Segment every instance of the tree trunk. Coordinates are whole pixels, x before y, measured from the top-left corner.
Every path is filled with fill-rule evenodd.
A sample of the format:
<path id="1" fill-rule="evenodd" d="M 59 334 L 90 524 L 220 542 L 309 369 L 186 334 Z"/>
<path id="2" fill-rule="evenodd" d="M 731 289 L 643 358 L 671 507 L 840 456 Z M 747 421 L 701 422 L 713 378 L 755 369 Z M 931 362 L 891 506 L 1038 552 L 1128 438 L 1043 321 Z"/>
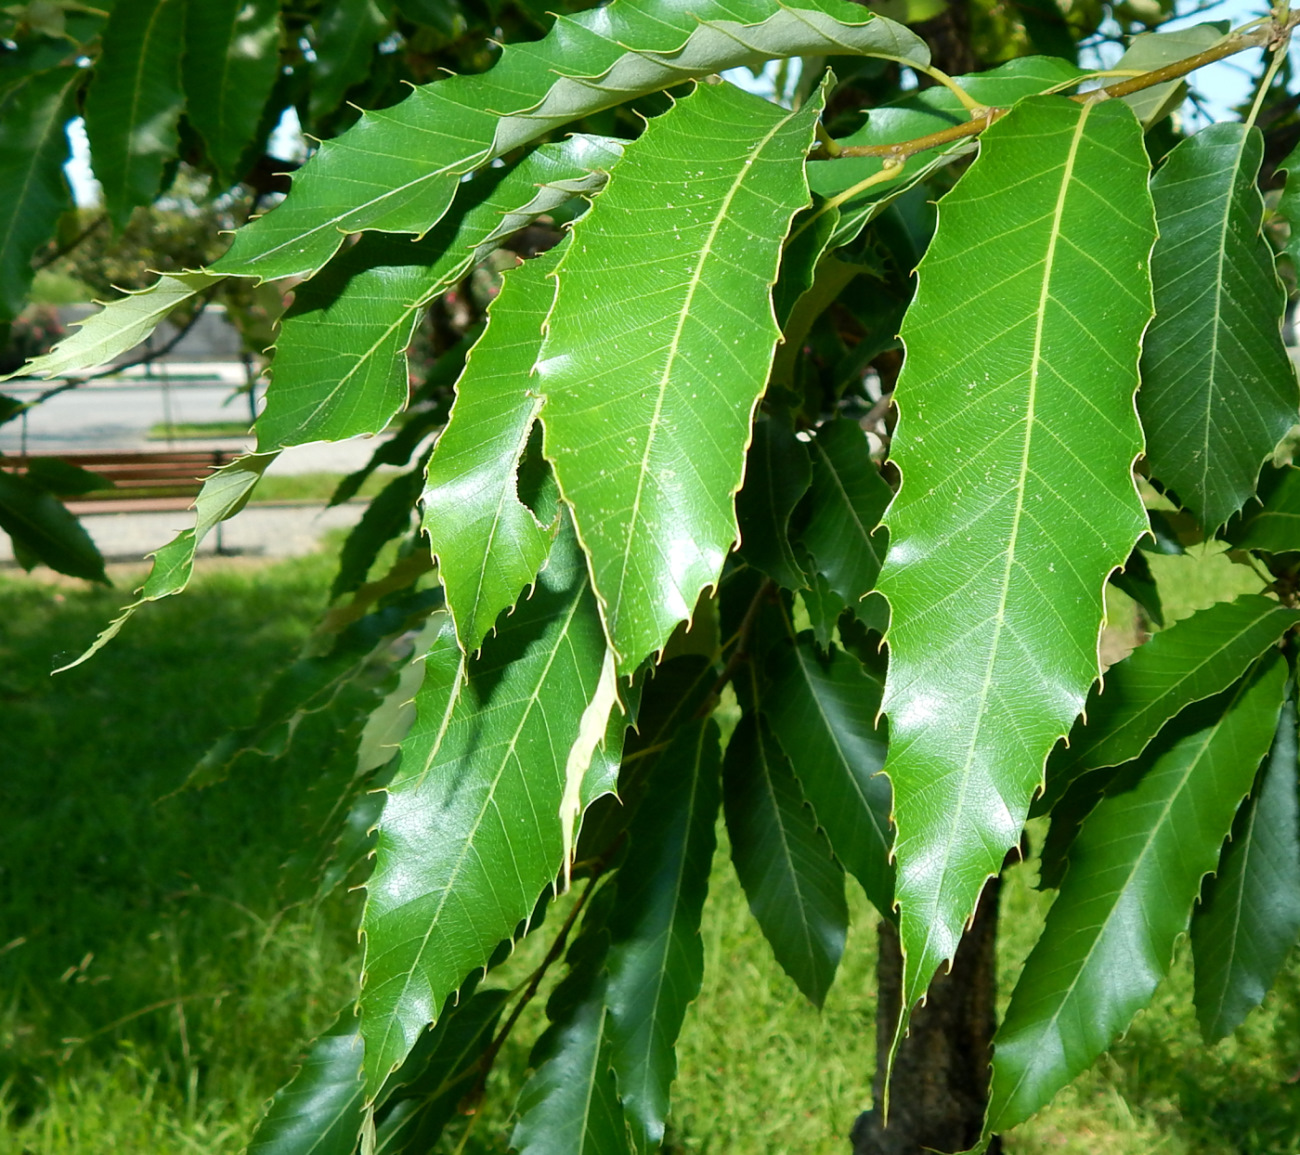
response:
<path id="1" fill-rule="evenodd" d="M 919 1155 L 931 1151 L 960 1153 L 979 1141 L 987 1102 L 992 1037 L 995 1029 L 996 968 L 996 932 L 1000 879 L 991 879 L 982 894 L 972 926 L 962 938 L 950 973 L 936 975 L 924 1004 L 913 1011 L 908 1034 L 898 1050 L 891 1087 L 888 1126 L 883 1128 L 876 1109 L 861 1114 L 851 1133 L 854 1155 Z M 892 923 L 881 922 L 879 932 L 877 1038 L 877 1069 L 872 1089 L 875 1104 L 883 1103 L 886 1065 L 901 1002 L 902 960 L 897 929 Z M 987 1150 L 994 1155 L 1002 1150 L 996 1137 Z"/>

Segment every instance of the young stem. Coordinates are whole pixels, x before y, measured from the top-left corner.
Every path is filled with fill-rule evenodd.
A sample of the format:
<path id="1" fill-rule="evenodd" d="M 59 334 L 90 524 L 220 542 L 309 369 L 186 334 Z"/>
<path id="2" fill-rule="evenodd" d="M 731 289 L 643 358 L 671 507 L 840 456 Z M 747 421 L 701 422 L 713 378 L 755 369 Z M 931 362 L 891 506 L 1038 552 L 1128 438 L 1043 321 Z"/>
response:
<path id="1" fill-rule="evenodd" d="M 1283 19 L 1233 33 L 1215 46 L 1174 63 L 1090 92 L 1078 94 L 1070 98 L 1080 103 L 1123 97 L 1180 78 L 1206 65 L 1253 48 L 1285 43 L 1300 19 L 1300 11 L 1292 11 Z M 970 122 L 895 144 L 841 146 L 839 157 L 884 157 L 900 159 L 978 135 L 1010 109 L 1004 108 L 984 108 L 974 113 Z"/>

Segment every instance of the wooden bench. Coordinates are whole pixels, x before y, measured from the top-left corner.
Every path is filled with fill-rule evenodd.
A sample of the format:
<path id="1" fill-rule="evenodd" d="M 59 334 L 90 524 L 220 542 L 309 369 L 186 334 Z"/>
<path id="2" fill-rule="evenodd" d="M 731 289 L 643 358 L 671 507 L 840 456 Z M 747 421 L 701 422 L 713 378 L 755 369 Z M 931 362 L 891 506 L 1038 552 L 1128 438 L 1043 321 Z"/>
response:
<path id="1" fill-rule="evenodd" d="M 0 457 L 0 468 L 21 474 L 27 472 L 29 462 L 45 457 L 72 465 L 103 477 L 112 484 L 109 488 L 57 495 L 73 514 L 182 510 L 189 508 L 206 478 L 213 472 L 242 456 L 237 450 L 195 450 L 174 451 L 109 451 Z"/>

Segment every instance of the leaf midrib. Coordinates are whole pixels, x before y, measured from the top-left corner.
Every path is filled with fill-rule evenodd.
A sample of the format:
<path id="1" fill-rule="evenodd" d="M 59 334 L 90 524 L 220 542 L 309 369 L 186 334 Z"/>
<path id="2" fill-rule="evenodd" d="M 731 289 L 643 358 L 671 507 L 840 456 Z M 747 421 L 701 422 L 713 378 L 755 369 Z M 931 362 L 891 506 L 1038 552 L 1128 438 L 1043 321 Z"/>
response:
<path id="1" fill-rule="evenodd" d="M 457 880 L 475 842 L 475 838 L 490 804 L 495 798 L 500 782 L 525 726 L 537 704 L 553 663 L 567 639 L 583 595 L 589 586 L 585 577 L 573 594 L 564 623 L 550 648 L 543 668 L 538 674 L 514 732 L 497 762 L 497 767 L 479 813 L 467 832 L 460 852 L 448 876 L 413 961 L 408 969 L 396 1005 L 404 1001 L 416 970 L 420 965 L 444 907 L 455 890 Z M 394 1027 L 398 1025 L 396 1015 L 392 1015 L 384 1033 L 381 1053 L 386 1050 Z M 440 731 L 439 743 L 451 723 L 448 715 L 446 726 Z M 436 745 L 428 763 L 430 769 L 438 749 Z"/>
<path id="2" fill-rule="evenodd" d="M 1033 1025 L 1033 1033 L 1041 1037 L 1049 1031 L 1056 1032 L 1056 1025 L 1065 1007 L 1073 1000 L 1074 994 L 1119 905 L 1117 898 L 1125 893 L 1169 820 L 1170 813 L 1206 754 L 1207 750 L 1240 702 L 1251 682 L 1249 672 L 1242 680 L 1220 716 L 1207 731 L 1194 757 L 1190 758 L 1175 788 L 1169 791 L 1157 819 L 1151 823 L 1146 838 L 1126 875 L 1123 883 L 1113 888 L 1108 896 L 1112 900 L 1104 920 L 1091 928 L 1094 932 L 1092 943 L 1074 970 L 1074 976 L 1066 988 L 1055 997 L 1056 1008 L 1047 1019 L 1038 1018 Z M 1004 1098 L 1004 1104 L 1015 1096 L 1034 1068 L 1032 1064 L 1026 1064 L 1020 1076 Z"/>
<path id="3" fill-rule="evenodd" d="M 645 447 L 639 469 L 616 591 L 611 609 L 610 645 L 621 662 L 627 658 L 614 647 L 614 623 L 620 615 L 630 564 L 632 545 L 637 536 L 636 529 L 641 516 L 640 511 L 652 451 L 662 418 L 662 412 L 669 384 L 673 375 L 685 327 L 692 314 L 692 305 L 721 228 L 728 219 L 731 205 L 746 180 L 756 170 L 753 163 L 770 143 L 799 113 L 792 111 L 775 123 L 745 156 L 729 189 L 721 201 L 690 278 L 668 349 L 664 367 L 658 383 L 653 412 L 645 433 Z"/>
<path id="4" fill-rule="evenodd" d="M 1006 610 L 1024 509 L 1042 358 L 1046 308 L 1050 293 L 1057 244 L 1060 237 L 1067 196 L 1072 186 L 1079 148 L 1093 104 L 1084 103 L 1074 128 L 1053 213 L 1048 248 L 1044 261 L 1035 328 L 1024 421 L 1024 444 L 1016 486 L 1016 500 L 1006 550 L 1006 559 L 985 675 L 975 707 L 975 717 L 965 763 L 961 768 L 956 810 L 947 826 L 947 836 L 940 861 L 940 877 L 947 879 L 956 831 L 962 826 L 971 774 L 984 721 L 986 704 L 994 682 L 1001 637 L 1005 624 Z M 932 920 L 927 925 L 920 956 L 925 961 L 938 926 Z M 919 972 L 910 966 L 907 1005 L 915 1003 L 922 993 L 914 989 Z"/>

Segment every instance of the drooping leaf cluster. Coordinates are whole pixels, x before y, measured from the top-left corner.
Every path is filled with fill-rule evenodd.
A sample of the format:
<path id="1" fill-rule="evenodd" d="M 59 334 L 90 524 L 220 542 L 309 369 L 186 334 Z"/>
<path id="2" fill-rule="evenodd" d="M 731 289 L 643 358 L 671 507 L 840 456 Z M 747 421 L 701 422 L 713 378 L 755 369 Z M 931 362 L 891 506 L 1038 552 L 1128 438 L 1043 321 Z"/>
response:
<path id="1" fill-rule="evenodd" d="M 1279 444 L 1300 417 L 1300 390 L 1279 328 L 1286 299 L 1264 228 L 1263 137 L 1253 117 L 1179 137 L 1168 123 L 1167 73 L 1088 93 L 1073 61 L 1030 56 L 846 114 L 843 83 L 812 58 L 937 74 L 924 43 L 903 26 L 839 0 L 615 1 L 506 48 L 488 72 L 433 81 L 322 144 L 282 205 L 244 227 L 219 262 L 111 305 L 30 370 L 50 374 L 83 369 L 131 346 L 179 301 L 221 278 L 296 279 L 295 301 L 281 321 L 256 453 L 212 478 L 198 502 L 198 525 L 161 551 L 138 605 L 184 588 L 199 538 L 243 504 L 281 447 L 392 430 L 371 464 L 400 468 L 349 539 L 322 635 L 272 692 L 258 724 L 209 756 L 199 775 L 291 738 L 295 717 L 360 685 L 373 698 L 356 771 L 341 788 L 338 878 L 373 844 L 357 1019 L 344 1015 L 269 1109 L 253 1151 L 424 1150 L 460 1104 L 473 1104 L 513 1018 L 489 973 L 522 934 L 551 935 L 545 968 L 564 960 L 511 1139 L 518 1151 L 654 1151 L 665 1134 L 678 1033 L 703 976 L 699 928 L 720 817 L 748 903 L 780 966 L 815 1005 L 832 985 L 848 929 L 847 873 L 900 932 L 905 961 L 902 1029 L 1032 815 L 1051 819 L 1040 871 L 1057 896 L 995 1039 L 987 1133 L 1015 1127 L 1107 1049 L 1149 1000 L 1190 928 L 1199 1018 L 1209 1041 L 1228 1035 L 1266 994 L 1300 928 L 1294 629 L 1299 622 L 1300 483 Z M 1164 623 L 1148 553 L 1226 548 L 1259 569 L 1261 590 L 1167 625 L 1100 677 L 1108 582 L 1132 592 L 1150 627 Z M 406 351 L 423 310 L 483 269 L 500 270 L 484 325 L 444 358 L 457 380 L 451 410 L 408 402 Z M 789 108 L 718 78 L 725 69 L 798 55 L 813 76 Z M 1143 46 L 1135 70 L 1287 38 L 1292 19 L 1258 31 Z M 569 130 L 592 116 L 672 90 L 637 134 Z M 192 121 L 215 162 L 237 165 L 234 103 Z M 144 155 L 111 175 L 110 209 L 158 186 Z M 539 221 L 549 248 L 515 261 L 500 246 Z M 543 921 L 551 894 L 574 888 L 567 918 Z M 366 3 L 350 29 L 378 28 L 383 6 Z M 312 74 L 338 93 L 341 53 Z M 372 578 L 381 549 L 396 540 L 397 562 Z"/>

